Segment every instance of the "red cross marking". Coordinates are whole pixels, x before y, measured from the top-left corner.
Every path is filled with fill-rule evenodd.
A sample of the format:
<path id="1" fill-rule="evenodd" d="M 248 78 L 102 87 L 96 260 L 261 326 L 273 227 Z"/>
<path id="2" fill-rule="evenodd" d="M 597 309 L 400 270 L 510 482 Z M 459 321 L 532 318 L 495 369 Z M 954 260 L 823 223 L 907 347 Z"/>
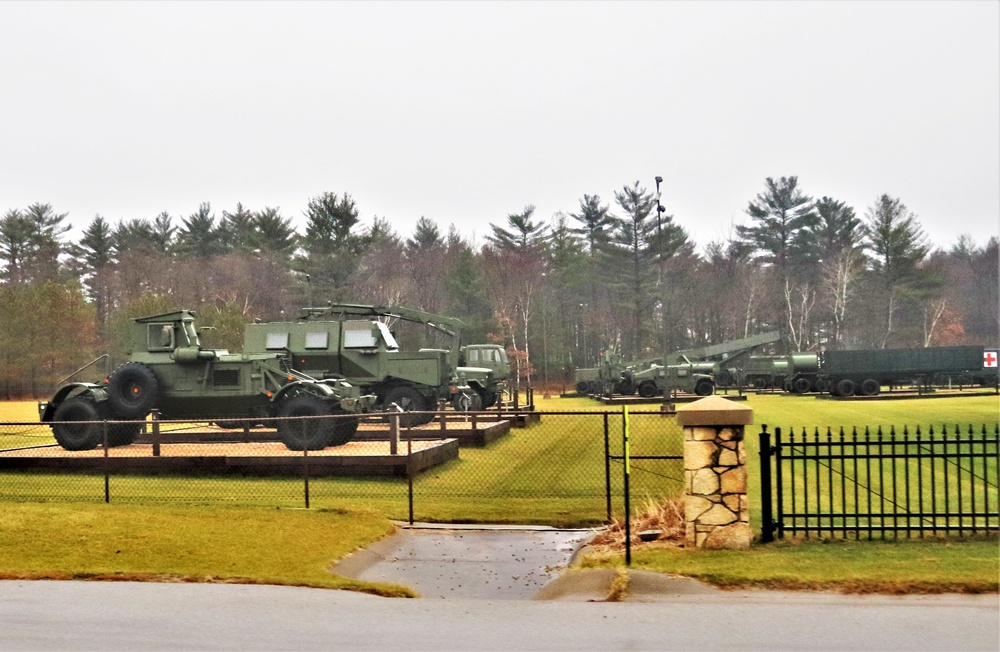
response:
<path id="1" fill-rule="evenodd" d="M 997 367 L 998 363 L 997 354 L 992 351 L 986 351 L 984 354 L 984 367 L 992 368 Z"/>

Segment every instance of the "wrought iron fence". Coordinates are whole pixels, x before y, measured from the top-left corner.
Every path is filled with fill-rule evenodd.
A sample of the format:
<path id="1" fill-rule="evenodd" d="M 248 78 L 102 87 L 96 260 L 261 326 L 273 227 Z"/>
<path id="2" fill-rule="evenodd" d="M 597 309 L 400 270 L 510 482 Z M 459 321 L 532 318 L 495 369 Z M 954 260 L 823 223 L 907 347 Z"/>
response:
<path id="1" fill-rule="evenodd" d="M 625 418 L 621 411 L 577 412 L 492 411 L 460 413 L 450 411 L 433 413 L 430 424 L 408 427 L 389 414 L 364 417 L 349 443 L 312 450 L 290 450 L 280 439 L 275 418 L 265 425 L 250 420 L 215 423 L 182 421 L 101 422 L 100 427 L 108 434 L 142 430 L 133 443 L 118 446 L 106 436 L 91 450 L 67 451 L 56 443 L 48 423 L 0 423 L 0 501 L 105 501 L 113 503 L 231 504 L 330 509 L 349 508 L 373 509 L 399 520 L 587 525 L 605 522 L 624 512 Z M 683 487 L 682 432 L 671 414 L 649 411 L 629 414 L 630 493 L 634 501 L 675 496 Z M 310 418 L 289 419 L 292 431 L 311 433 Z M 349 416 L 319 419 L 353 419 Z"/>
<path id="2" fill-rule="evenodd" d="M 1000 498 L 998 494 L 998 471 L 1000 426 L 947 427 L 896 431 L 895 427 L 832 432 L 828 427 L 826 433 L 775 429 L 773 436 L 764 425 L 760 434 L 762 506 L 762 541 L 769 542 L 776 536 L 838 536 L 844 538 L 905 537 L 948 534 L 965 535 L 997 532 L 1000 527 Z"/>

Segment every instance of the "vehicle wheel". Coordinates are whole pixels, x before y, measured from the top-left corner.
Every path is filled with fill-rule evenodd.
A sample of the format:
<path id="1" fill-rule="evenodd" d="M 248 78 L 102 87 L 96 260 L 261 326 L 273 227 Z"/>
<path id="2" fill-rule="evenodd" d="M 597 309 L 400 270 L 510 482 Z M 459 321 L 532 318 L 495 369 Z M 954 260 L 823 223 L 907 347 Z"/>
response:
<path id="1" fill-rule="evenodd" d="M 753 385 L 756 389 L 761 390 L 765 389 L 767 386 L 767 381 L 762 378 L 755 378 L 753 381 Z"/>
<path id="2" fill-rule="evenodd" d="M 91 450 L 98 446 L 103 441 L 103 426 L 99 422 L 102 418 L 101 411 L 93 401 L 83 397 L 73 397 L 60 404 L 54 413 L 51 427 L 57 443 L 66 450 L 74 451 Z"/>
<path id="3" fill-rule="evenodd" d="M 299 451 L 306 449 L 311 450 L 320 450 L 326 447 L 333 434 L 334 425 L 331 419 L 314 418 L 330 415 L 328 403 L 315 396 L 306 394 L 297 396 L 286 401 L 279 410 L 279 416 L 284 418 L 278 420 L 277 427 L 279 437 L 288 449 Z"/>
<path id="4" fill-rule="evenodd" d="M 479 394 L 474 389 L 467 392 L 461 392 L 455 395 L 452 403 L 455 410 L 461 412 L 474 411 L 478 411 L 482 410 L 482 400 Z"/>
<path id="5" fill-rule="evenodd" d="M 108 438 L 110 447 L 125 446 L 133 444 L 138 437 L 141 431 L 141 425 L 136 423 L 115 423 L 109 425 Z"/>
<path id="6" fill-rule="evenodd" d="M 644 398 L 652 398 L 659 392 L 655 382 L 649 381 L 645 381 L 639 385 L 638 390 L 639 395 Z"/>
<path id="7" fill-rule="evenodd" d="M 794 381 L 793 386 L 794 392 L 800 394 L 804 394 L 809 392 L 811 388 L 811 383 L 809 379 L 804 377 L 799 377 Z"/>
<path id="8" fill-rule="evenodd" d="M 589 393 L 590 385 L 587 381 L 580 381 L 576 383 L 576 391 L 581 394 Z"/>
<path id="9" fill-rule="evenodd" d="M 158 391 L 158 382 L 152 370 L 145 365 L 138 363 L 126 363 L 113 372 L 108 383 L 108 399 L 114 416 L 123 419 L 142 419 L 147 415 L 156 403 Z"/>
<path id="10" fill-rule="evenodd" d="M 498 397 L 497 392 L 488 391 L 484 391 L 481 396 L 482 404 L 482 409 L 487 409 L 492 407 L 496 404 Z"/>
<path id="11" fill-rule="evenodd" d="M 217 421 L 213 423 L 218 427 L 222 429 L 229 430 L 239 430 L 243 429 L 243 423 L 236 421 Z"/>
<path id="12" fill-rule="evenodd" d="M 708 396 L 714 394 L 714 387 L 711 381 L 703 380 L 698 383 L 695 388 L 695 394 L 699 396 Z"/>
<path id="13" fill-rule="evenodd" d="M 345 412 L 343 415 L 339 414 L 335 415 L 332 435 L 330 438 L 328 445 L 333 446 L 339 446 L 348 443 L 354 436 L 358 429 L 359 423 L 359 417 L 347 416 Z"/>
<path id="14" fill-rule="evenodd" d="M 880 384 L 877 380 L 871 379 L 865 379 L 861 385 L 861 393 L 865 396 L 874 396 L 880 393 Z"/>
<path id="15" fill-rule="evenodd" d="M 841 379 L 836 386 L 836 395 L 848 397 L 854 395 L 856 388 L 854 381 L 847 379 Z"/>
<path id="16" fill-rule="evenodd" d="M 830 391 L 831 388 L 829 380 L 825 378 L 820 378 L 816 380 L 816 391 L 823 393 Z"/>
<path id="17" fill-rule="evenodd" d="M 386 392 L 382 407 L 386 411 L 396 411 L 391 405 L 395 404 L 405 412 L 419 412 L 421 413 L 401 416 L 399 422 L 401 426 L 407 427 L 424 425 L 432 420 L 434 415 L 429 409 L 426 399 L 415 389 L 409 386 L 402 385 L 393 387 Z"/>

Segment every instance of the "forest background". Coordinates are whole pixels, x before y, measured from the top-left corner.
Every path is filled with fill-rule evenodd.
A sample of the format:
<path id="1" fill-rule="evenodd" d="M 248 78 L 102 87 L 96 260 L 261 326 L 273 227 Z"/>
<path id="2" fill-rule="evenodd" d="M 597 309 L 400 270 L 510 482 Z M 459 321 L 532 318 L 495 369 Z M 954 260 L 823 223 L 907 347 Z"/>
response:
<path id="1" fill-rule="evenodd" d="M 99 215 L 72 241 L 67 216 L 45 202 L 7 210 L 0 221 L 0 398 L 46 397 L 63 378 L 103 353 L 120 363 L 129 351 L 125 327 L 130 319 L 186 308 L 197 311 L 199 326 L 212 326 L 206 346 L 241 351 L 244 323 L 295 319 L 303 306 L 334 301 L 407 306 L 464 320 L 464 341 L 503 343 L 511 357 L 517 384 L 555 386 L 569 381 L 575 368 L 594 366 L 603 350 L 614 350 L 630 361 L 779 328 L 786 337 L 774 352 L 977 344 L 995 347 L 1000 339 L 1000 256 L 997 237 L 978 244 L 957 229 L 954 243 L 932 243 L 902 200 L 883 193 L 860 211 L 832 197 L 808 195 L 795 176 L 766 179 L 762 192 L 747 201 L 746 220 L 728 239 L 698 246 L 662 204 L 658 189 L 627 183 L 609 201 L 585 193 L 576 210 L 541 219 L 530 205 L 491 224 L 484 243 L 469 242 L 452 226 L 444 231 L 432 218 L 422 217 L 411 234 L 396 233 L 389 218 L 374 216 L 368 222 L 349 193 L 324 192 L 309 199 L 301 234 L 277 208 L 236 206 L 217 211 L 206 201 L 190 215 L 125 219 L 113 224 Z"/>

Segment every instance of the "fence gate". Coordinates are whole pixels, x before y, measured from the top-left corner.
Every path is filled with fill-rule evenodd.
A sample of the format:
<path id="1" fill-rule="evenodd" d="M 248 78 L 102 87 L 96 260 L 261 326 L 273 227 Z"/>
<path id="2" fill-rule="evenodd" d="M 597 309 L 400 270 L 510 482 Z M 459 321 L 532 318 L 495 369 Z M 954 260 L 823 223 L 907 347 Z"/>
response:
<path id="1" fill-rule="evenodd" d="M 777 427 L 772 435 L 764 425 L 760 434 L 762 541 L 767 542 L 786 534 L 808 536 L 839 536 L 844 538 L 905 537 L 941 534 L 967 535 L 997 532 L 1000 527 L 998 480 L 1000 425 L 962 429 L 957 426 L 911 430 L 852 429 L 850 433 L 818 430 L 784 433 Z"/>

